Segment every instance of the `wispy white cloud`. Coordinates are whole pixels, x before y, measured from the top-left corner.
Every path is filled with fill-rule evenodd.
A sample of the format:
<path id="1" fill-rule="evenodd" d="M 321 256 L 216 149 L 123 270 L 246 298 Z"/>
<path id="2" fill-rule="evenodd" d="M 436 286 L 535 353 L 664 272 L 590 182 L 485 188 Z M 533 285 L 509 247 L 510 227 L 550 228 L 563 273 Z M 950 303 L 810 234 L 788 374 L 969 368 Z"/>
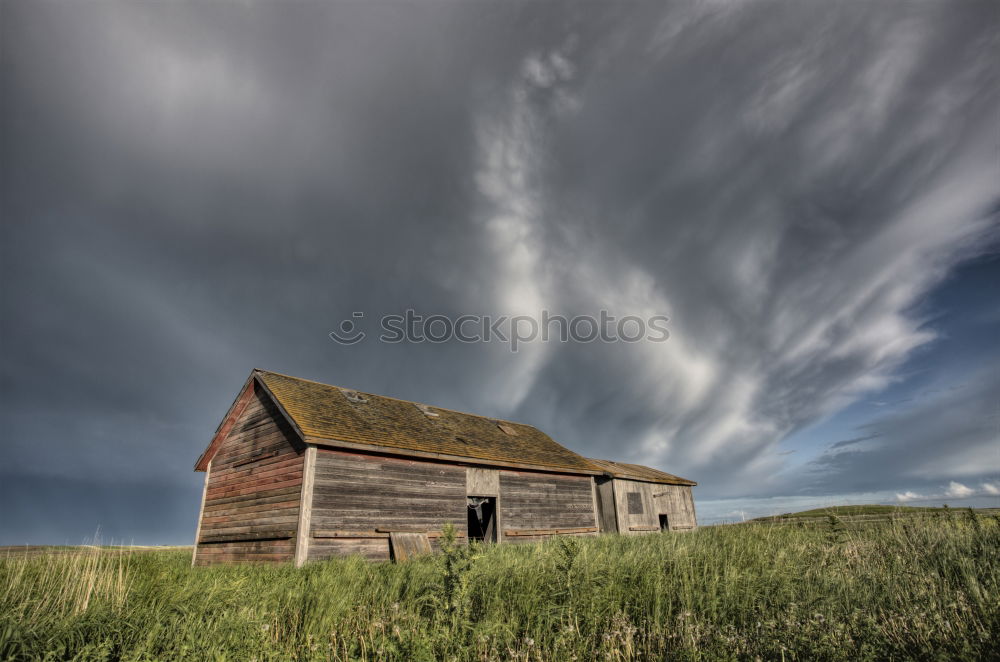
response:
<path id="1" fill-rule="evenodd" d="M 499 314 L 531 317 L 537 321 L 542 310 L 558 310 L 558 302 L 552 295 L 552 275 L 547 267 L 547 246 L 542 217 L 545 192 L 539 185 L 545 152 L 546 135 L 553 117 L 574 108 L 577 102 L 566 88 L 574 74 L 574 66 L 567 56 L 572 44 L 572 39 L 567 45 L 544 54 L 530 54 L 523 59 L 518 77 L 510 84 L 506 97 L 499 106 L 485 109 L 477 119 L 477 148 L 480 163 L 474 179 L 482 201 L 478 213 L 487 234 L 486 242 L 495 266 L 492 281 L 495 285 L 491 308 Z M 544 345 L 537 344 L 520 346 L 520 360 L 491 375 L 489 379 L 497 385 L 490 392 L 504 394 L 500 405 L 506 412 L 516 409 L 529 392 L 548 353 Z"/>

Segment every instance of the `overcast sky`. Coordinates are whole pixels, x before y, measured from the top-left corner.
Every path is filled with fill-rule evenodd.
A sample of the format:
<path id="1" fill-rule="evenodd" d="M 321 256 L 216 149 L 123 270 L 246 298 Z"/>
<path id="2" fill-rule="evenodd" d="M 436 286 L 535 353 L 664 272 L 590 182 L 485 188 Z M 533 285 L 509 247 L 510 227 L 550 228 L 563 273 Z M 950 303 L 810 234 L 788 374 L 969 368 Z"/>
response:
<path id="1" fill-rule="evenodd" d="M 99 529 L 106 540 L 185 544 L 193 537 L 202 477 L 191 469 L 251 369 L 257 367 L 363 390 L 534 424 L 578 453 L 646 464 L 694 479 L 702 522 L 805 504 L 883 501 L 1000 504 L 1000 13 L 995 2 L 699 2 L 605 3 L 52 2 L 3 0 L 0 10 L 0 120 L 2 124 L 2 411 L 0 544 L 79 542 Z M 366 324 L 407 309 L 444 315 L 668 315 L 669 340 L 662 343 L 530 343 L 515 354 L 501 343 L 333 343 L 328 334 L 347 318 Z"/>

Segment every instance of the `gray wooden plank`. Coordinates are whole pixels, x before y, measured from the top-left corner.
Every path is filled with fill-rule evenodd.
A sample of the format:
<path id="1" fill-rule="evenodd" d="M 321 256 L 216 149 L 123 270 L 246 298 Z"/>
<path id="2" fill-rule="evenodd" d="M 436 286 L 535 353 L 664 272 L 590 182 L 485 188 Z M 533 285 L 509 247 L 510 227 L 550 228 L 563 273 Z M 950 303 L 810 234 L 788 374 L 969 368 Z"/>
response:
<path id="1" fill-rule="evenodd" d="M 392 557 L 396 562 L 400 562 L 431 553 L 430 543 L 426 533 L 398 532 L 390 532 L 390 544 Z"/>

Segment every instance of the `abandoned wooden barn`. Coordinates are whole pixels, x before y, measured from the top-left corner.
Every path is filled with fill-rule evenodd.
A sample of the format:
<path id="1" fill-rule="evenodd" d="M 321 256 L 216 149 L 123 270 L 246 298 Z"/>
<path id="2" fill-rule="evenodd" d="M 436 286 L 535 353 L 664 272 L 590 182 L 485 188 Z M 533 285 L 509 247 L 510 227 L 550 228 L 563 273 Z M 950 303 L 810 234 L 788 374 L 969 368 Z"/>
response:
<path id="1" fill-rule="evenodd" d="M 650 501 L 649 512 L 676 504 L 691 504 L 676 512 L 666 509 L 672 529 L 695 525 L 689 482 L 663 483 L 663 473 L 645 467 L 591 461 L 565 448 L 534 427 L 331 386 L 254 369 L 194 468 L 207 473 L 192 562 L 198 565 L 241 561 L 296 562 L 357 554 L 379 561 L 433 549 L 446 523 L 453 523 L 460 538 L 496 542 L 532 542 L 555 535 L 594 536 L 599 530 L 635 532 L 648 521 L 627 513 L 614 516 L 615 529 L 598 523 L 598 485 L 612 485 L 610 505 L 621 490 L 621 503 L 630 503 L 628 494 L 637 490 L 652 500 L 662 497 L 645 486 L 656 485 L 659 491 L 675 487 L 687 490 L 677 500 Z"/>

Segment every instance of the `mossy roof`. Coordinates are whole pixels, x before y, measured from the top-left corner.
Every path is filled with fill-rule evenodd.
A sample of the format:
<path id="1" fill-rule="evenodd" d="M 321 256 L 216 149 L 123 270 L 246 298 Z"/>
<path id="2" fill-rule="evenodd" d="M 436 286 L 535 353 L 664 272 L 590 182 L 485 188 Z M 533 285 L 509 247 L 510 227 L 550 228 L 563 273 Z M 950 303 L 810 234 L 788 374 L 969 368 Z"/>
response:
<path id="1" fill-rule="evenodd" d="M 323 445 L 324 440 L 372 446 L 401 453 L 430 454 L 485 461 L 490 464 L 537 467 L 579 473 L 599 473 L 603 470 L 595 467 L 582 456 L 564 447 L 533 426 L 471 414 L 344 388 L 256 369 L 254 375 L 289 416 L 308 442 Z"/>

